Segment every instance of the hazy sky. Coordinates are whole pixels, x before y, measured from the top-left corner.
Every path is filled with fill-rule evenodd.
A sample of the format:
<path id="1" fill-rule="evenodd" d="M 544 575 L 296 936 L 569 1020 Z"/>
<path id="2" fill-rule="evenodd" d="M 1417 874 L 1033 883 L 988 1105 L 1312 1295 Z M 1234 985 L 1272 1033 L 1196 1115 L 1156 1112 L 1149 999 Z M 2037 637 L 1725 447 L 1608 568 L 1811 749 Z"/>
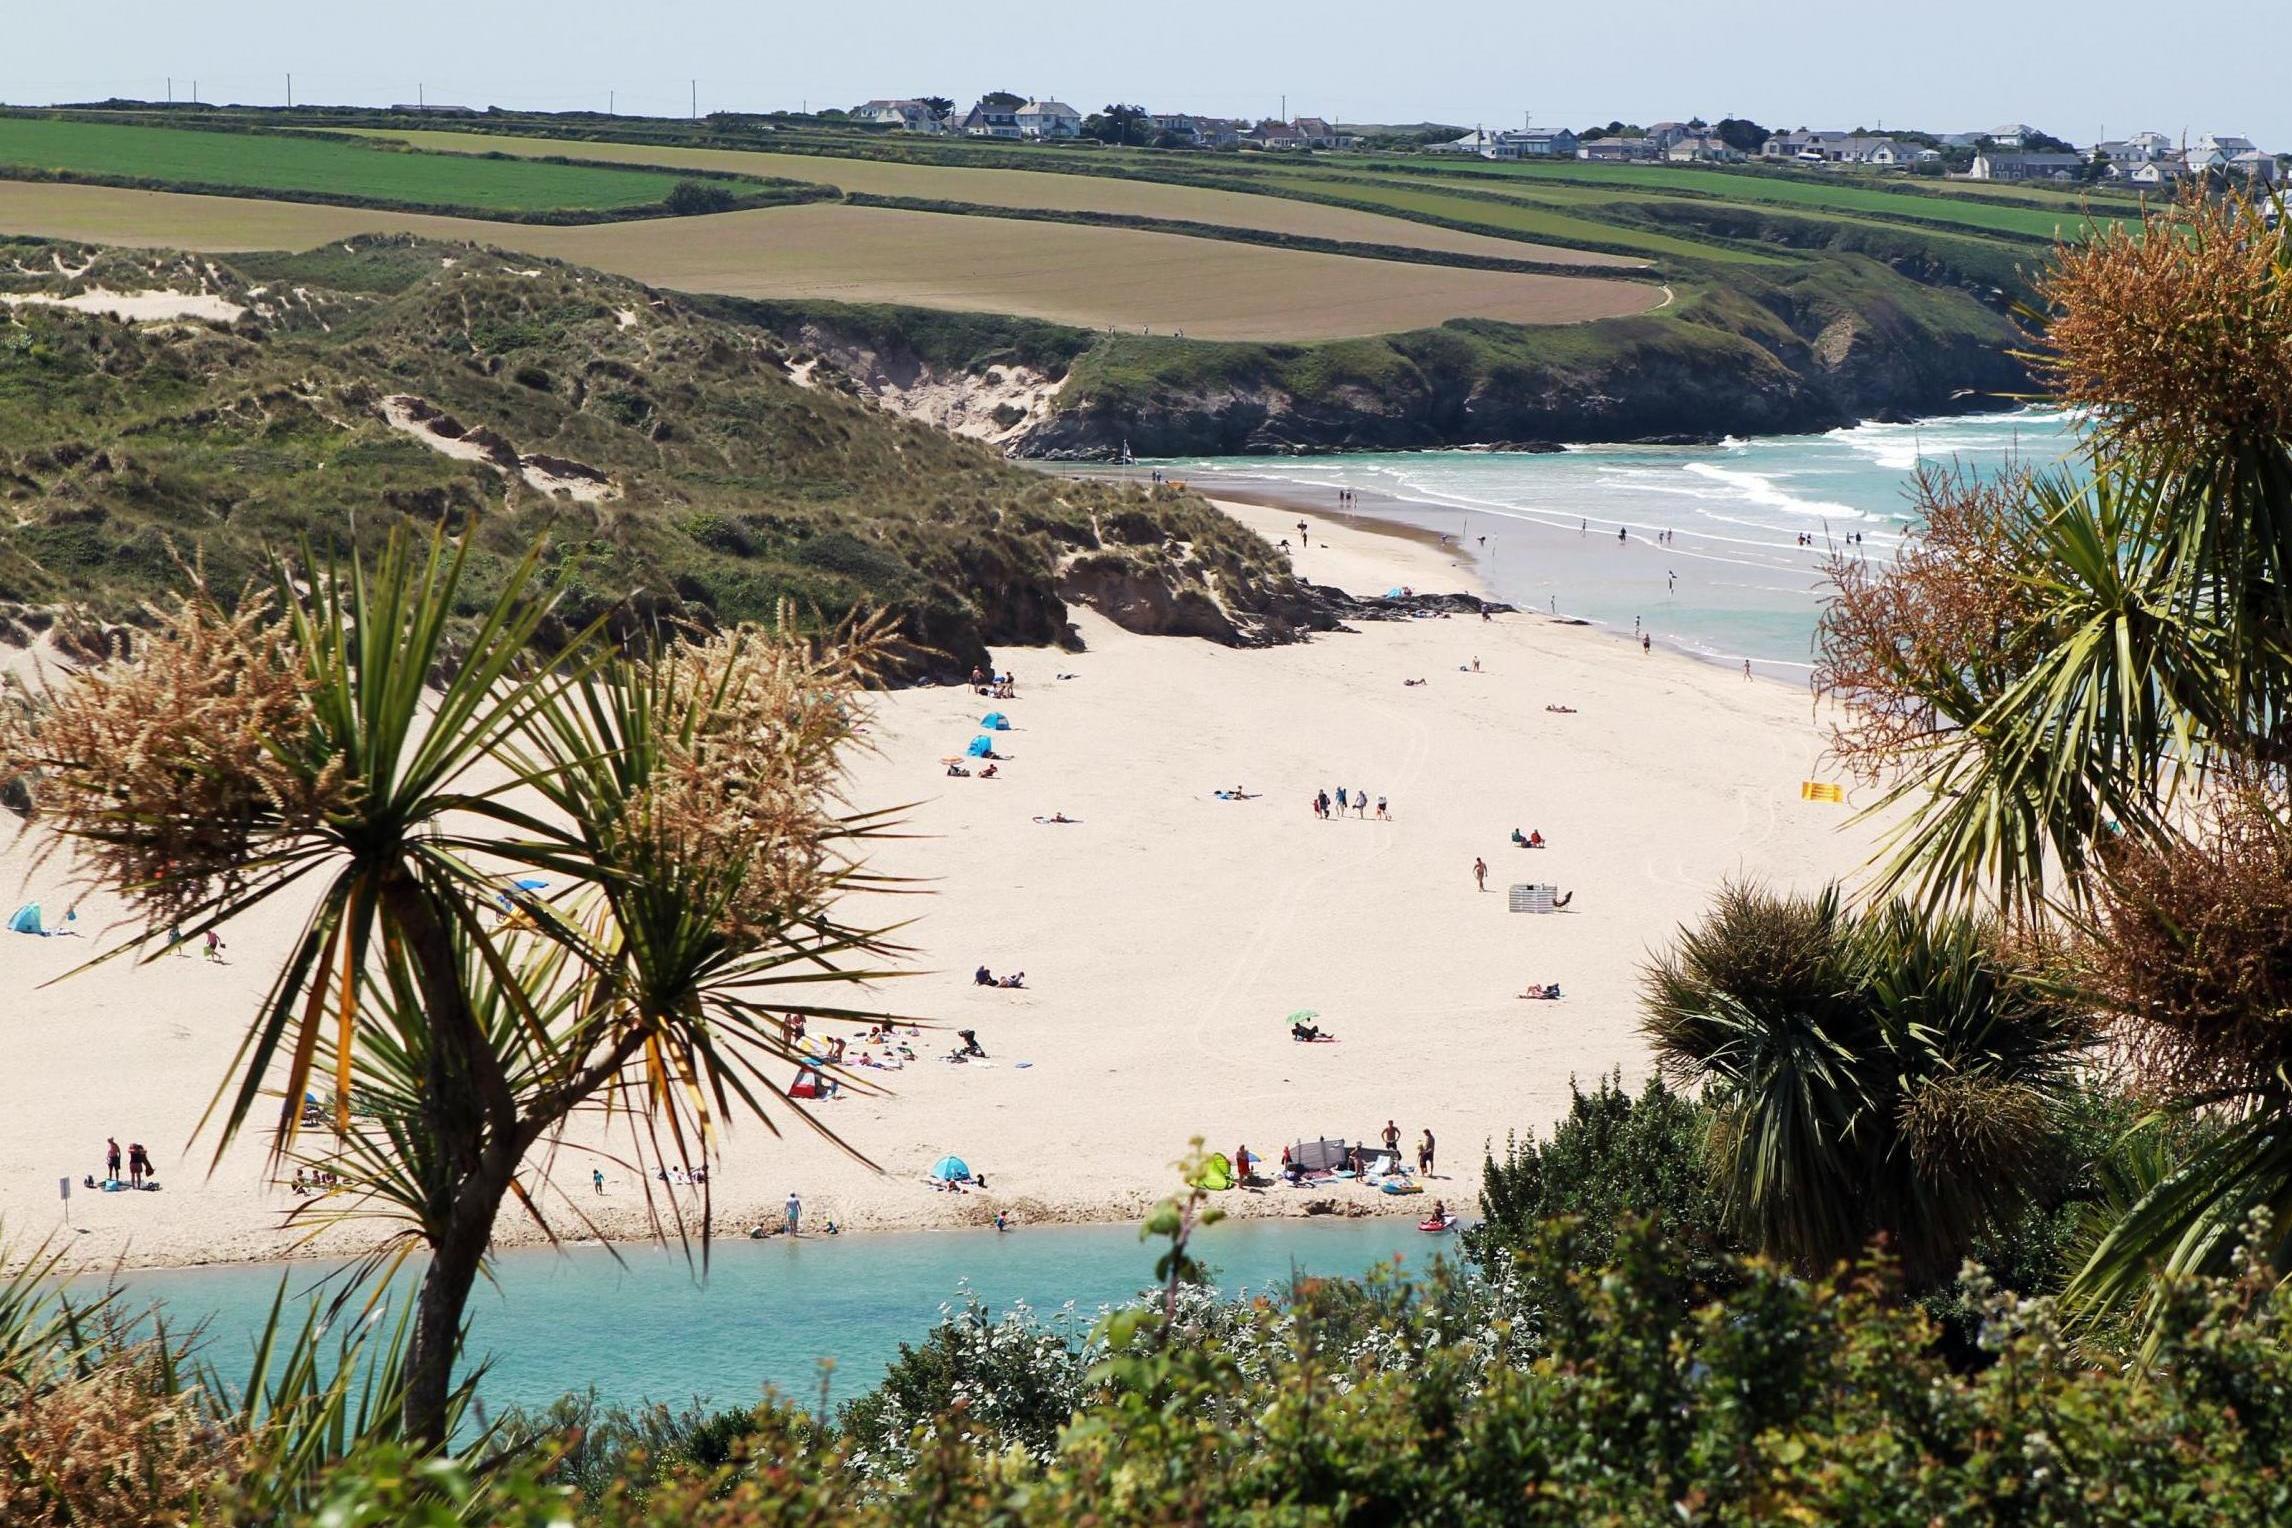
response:
<path id="1" fill-rule="evenodd" d="M 1352 120 L 1518 124 L 1525 110 L 1542 126 L 1745 114 L 1774 127 L 1922 126 L 1941 132 L 2021 120 L 2077 141 L 2140 130 L 2243 133 L 2271 149 L 2292 149 L 2292 9 L 2282 0 L 2219 0 L 2186 14 L 2121 0 L 2055 7 L 1962 0 L 1879 6 L 1746 7 L 1687 0 L 1494 8 L 1331 0 L 1295 5 L 946 4 L 946 0 L 682 0 L 328 4 L 321 0 L 97 0 L 85 5 L 10 6 L 0 99 L 19 104 L 125 95 L 187 94 L 192 78 L 209 102 L 279 103 L 291 69 L 298 101 L 378 104 L 413 99 L 420 83 L 431 101 L 554 109 L 605 106 L 611 90 L 621 111 L 682 114 L 695 76 L 701 110 L 847 106 L 874 95 L 944 94 L 965 101 L 988 88 L 1057 95 L 1087 112 L 1117 98 L 1163 109 L 1233 114 L 1309 113 Z"/>

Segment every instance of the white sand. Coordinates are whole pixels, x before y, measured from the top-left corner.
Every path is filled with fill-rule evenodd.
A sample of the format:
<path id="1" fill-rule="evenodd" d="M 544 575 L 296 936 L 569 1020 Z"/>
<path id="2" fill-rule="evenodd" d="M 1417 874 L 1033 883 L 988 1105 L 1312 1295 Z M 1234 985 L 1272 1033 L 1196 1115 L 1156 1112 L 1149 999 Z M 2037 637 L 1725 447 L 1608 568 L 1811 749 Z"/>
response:
<path id="1" fill-rule="evenodd" d="M 0 294 L 0 304 L 56 306 L 87 313 L 102 314 L 130 322 L 144 322 L 191 318 L 233 323 L 247 308 L 216 294 L 159 290 L 125 293 L 94 288 L 63 298 L 40 294 Z"/>
<path id="2" fill-rule="evenodd" d="M 1428 1124 L 1440 1139 L 1440 1196 L 1470 1208 L 1484 1146 L 1554 1120 L 1575 1077 L 1645 1074 L 1635 995 L 1642 961 L 1731 874 L 1807 886 L 1860 865 L 1868 837 L 1838 831 L 1848 812 L 1797 799 L 1821 747 L 1804 694 L 1529 616 L 1381 624 L 1265 652 L 1130 636 L 1084 614 L 1089 652 L 1010 651 L 1020 699 L 987 704 L 962 688 L 904 691 L 881 706 L 881 755 L 859 764 L 855 799 L 868 806 L 913 801 L 917 841 L 885 847 L 881 868 L 931 878 L 931 894 L 901 902 L 920 975 L 887 986 L 881 1000 L 945 1026 L 912 1042 L 925 1057 L 948 1050 L 954 1027 L 976 1027 L 996 1064 L 863 1073 L 894 1092 L 814 1107 L 886 1171 L 879 1177 L 814 1138 L 737 1122 L 717 1164 L 717 1226 L 735 1235 L 800 1188 L 810 1209 L 862 1227 L 973 1221 L 1011 1204 L 1026 1218 L 1122 1216 L 1167 1190 L 1189 1135 L 1275 1159 L 1285 1141 L 1327 1133 L 1369 1138 L 1393 1118 L 1410 1144 Z M 295 928 L 287 916 L 228 931 L 228 966 L 191 958 L 106 967 L 47 986 L 101 942 L 0 935 L 0 1214 L 15 1250 L 59 1227 L 56 1177 L 98 1171 L 106 1133 L 151 1146 L 166 1186 L 161 1194 L 74 1195 L 72 1240 L 90 1257 L 171 1263 L 273 1255 L 291 1245 L 277 1220 L 293 1197 L 264 1183 L 259 1144 L 236 1147 L 210 1176 L 198 1119 Z M 1322 525 L 1297 561 L 1306 577 L 1357 589 L 1461 587 L 1470 574 L 1421 542 Z M 609 1194 L 590 1193 L 588 1154 L 560 1157 L 555 1179 L 610 1232 L 642 1230 L 642 1197 L 629 1167 L 608 1162 Z M 938 761 L 967 744 L 986 709 L 1010 713 L 1003 779 L 949 779 Z M 1314 789 L 1342 785 L 1391 798 L 1393 821 L 1320 822 L 1307 808 Z M 1573 907 L 1550 917 L 1508 914 L 1502 886 L 1533 878 L 1572 890 Z M 934 1194 L 920 1174 L 948 1150 L 989 1174 L 992 1194 Z M 1317 1194 L 1279 1190 L 1222 1196 L 1238 1212 L 1296 1213 Z M 1282 1016 L 1315 1007 L 1339 1044 L 1294 1045 Z M 0 860 L 0 913 L 14 906 L 31 845 L 18 840 Z M 53 921 L 69 898 L 53 865 L 29 880 Z M 971 970 L 1026 970 L 1025 992 L 975 990 Z M 1569 998 L 1551 1005 L 1514 999 L 1528 979 L 1563 982 Z M 1273 535 L 1295 525 L 1296 512 L 1233 508 Z M 1507 844 L 1513 826 L 1542 829 L 1552 847 L 1528 853 Z M 116 905 L 88 898 L 78 926 L 95 933 Z M 1209 793 L 1238 784 L 1263 798 L 1230 804 Z M 1424 1202 L 1339 1195 L 1415 1214 Z M 1474 856 L 1490 863 L 1490 891 L 1473 890 Z M 1035 825 L 1056 810 L 1079 824 Z"/>

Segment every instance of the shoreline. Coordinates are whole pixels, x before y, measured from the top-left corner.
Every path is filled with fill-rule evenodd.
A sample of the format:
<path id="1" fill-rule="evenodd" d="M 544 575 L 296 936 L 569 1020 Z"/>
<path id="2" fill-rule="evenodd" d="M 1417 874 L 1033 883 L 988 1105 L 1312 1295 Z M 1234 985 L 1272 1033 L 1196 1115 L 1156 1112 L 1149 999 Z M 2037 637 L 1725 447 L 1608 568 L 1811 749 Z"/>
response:
<path id="1" fill-rule="evenodd" d="M 1647 1066 L 1637 1031 L 1637 965 L 1727 877 L 1750 872 L 1788 885 L 1838 877 L 1862 856 L 1836 817 L 1799 808 L 1796 786 L 1822 747 L 1802 700 L 1666 653 L 1645 658 L 1534 613 L 1370 623 L 1265 650 L 1130 634 L 1083 610 L 1086 649 L 997 652 L 1021 680 L 1000 781 L 948 780 L 939 760 L 975 730 L 981 705 L 962 685 L 894 691 L 879 698 L 875 755 L 855 761 L 852 800 L 913 802 L 909 839 L 886 844 L 879 868 L 932 883 L 931 897 L 863 907 L 862 917 L 915 918 L 908 978 L 864 1003 L 931 1016 L 903 1072 L 851 1074 L 879 1088 L 813 1107 L 881 1172 L 834 1152 L 779 1107 L 780 1137 L 740 1119 L 712 1155 L 714 1240 L 740 1240 L 792 1191 L 855 1234 L 986 1225 L 1000 1208 L 1029 1226 L 1132 1223 L 1178 1184 L 1170 1165 L 1191 1135 L 1277 1163 L 1284 1143 L 1327 1135 L 1370 1141 L 1386 1120 L 1439 1134 L 1442 1166 L 1420 1201 L 1343 1183 L 1218 1195 L 1237 1219 L 1412 1218 L 1437 1196 L 1462 1213 L 1476 1207 L 1484 1154 L 1565 1114 L 1572 1082 Z M 0 1001 L 18 1002 L 21 1064 L 0 1086 L 0 1208 L 20 1263 L 43 1234 L 63 1234 L 75 1269 L 322 1263 L 380 1241 L 385 1225 L 300 1241 L 278 1221 L 297 1201 L 268 1179 L 260 1139 L 235 1144 L 212 1173 L 197 1117 L 300 919 L 284 908 L 255 926 L 227 928 L 228 964 L 110 965 L 49 987 L 99 944 L 18 938 L 0 968 Z M 538 1193 L 566 1244 L 655 1242 L 647 1205 L 670 1203 L 626 1140 L 589 1120 L 535 1160 Z M 1292 556 L 1300 577 L 1345 589 L 1476 590 L 1481 570 L 1428 529 L 1307 508 L 1312 541 Z M 63 1233 L 55 1178 L 78 1178 L 107 1131 L 153 1143 L 168 1193 L 74 1196 Z M 1568 915 L 1514 919 L 1466 873 L 1477 854 L 1505 877 L 1551 878 L 1585 893 Z M 1304 795 L 1341 780 L 1392 798 L 1394 819 L 1315 823 Z M 24 840 L 0 847 L 0 873 L 27 899 L 69 903 L 57 866 L 33 872 Z M 949 1151 L 987 1171 L 994 1189 L 952 1199 L 923 1187 L 924 1168 Z M 1295 1046 L 1273 1020 L 1302 1005 L 1320 1010 L 1337 1046 Z M 976 1026 L 995 1065 L 933 1065 L 959 1025 Z M 1300 511 L 1217 500 L 1259 533 L 1285 534 Z M 1567 982 L 1565 1011 L 1513 1001 L 1524 980 Z M 1516 824 L 1552 833 L 1555 849 L 1530 859 L 1504 842 Z M 1027 970 L 1022 990 L 975 989 L 976 964 Z M 497 1248 L 547 1245 L 525 1217 L 504 1215 Z M 100 930 L 119 912 L 113 899 L 89 896 L 80 926 Z M 587 1182 L 593 1163 L 610 1175 L 602 1201 Z M 1250 801 L 1213 799 L 1238 782 Z M 1038 826 L 1055 809 L 1077 826 Z"/>

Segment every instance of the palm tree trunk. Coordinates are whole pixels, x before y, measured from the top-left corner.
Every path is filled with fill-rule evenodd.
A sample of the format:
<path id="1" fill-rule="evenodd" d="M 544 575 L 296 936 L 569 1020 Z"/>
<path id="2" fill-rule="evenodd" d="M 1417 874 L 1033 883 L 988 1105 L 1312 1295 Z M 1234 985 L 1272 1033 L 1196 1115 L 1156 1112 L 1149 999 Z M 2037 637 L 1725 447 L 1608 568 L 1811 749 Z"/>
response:
<path id="1" fill-rule="evenodd" d="M 422 1120 L 439 1152 L 422 1228 L 433 1257 L 421 1284 L 405 1367 L 404 1424 L 411 1442 L 429 1449 L 446 1443 L 447 1417 L 464 1310 L 516 1169 L 520 1146 L 516 1105 L 500 1066 L 471 1008 L 455 943 L 437 905 L 413 877 L 396 873 L 385 880 L 381 892 L 389 918 L 406 942 L 427 1017 Z"/>

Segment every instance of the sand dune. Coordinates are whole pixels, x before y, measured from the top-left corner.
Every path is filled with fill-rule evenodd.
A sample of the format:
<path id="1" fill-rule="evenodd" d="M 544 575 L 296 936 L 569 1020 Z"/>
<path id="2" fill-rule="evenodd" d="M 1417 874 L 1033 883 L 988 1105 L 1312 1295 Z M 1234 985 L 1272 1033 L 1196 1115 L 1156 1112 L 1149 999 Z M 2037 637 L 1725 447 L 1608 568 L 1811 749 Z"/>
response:
<path id="1" fill-rule="evenodd" d="M 1635 1026 L 1639 963 L 1732 874 L 1807 885 L 1858 866 L 1868 838 L 1839 830 L 1847 811 L 1797 799 L 1820 745 L 1804 694 L 1530 615 L 1385 624 L 1266 652 L 1129 636 L 1085 614 L 1088 652 L 1006 651 L 1020 682 L 1001 780 L 948 779 L 937 761 L 969 740 L 985 705 L 963 688 L 915 690 L 885 698 L 878 755 L 857 768 L 859 804 L 911 802 L 918 840 L 886 847 L 881 868 L 928 878 L 928 894 L 870 911 L 910 918 L 916 975 L 885 987 L 881 1001 L 944 1026 L 910 1042 L 926 1057 L 948 1050 L 954 1027 L 976 1028 L 996 1065 L 919 1064 L 874 1078 L 892 1093 L 818 1104 L 819 1114 L 883 1167 L 880 1176 L 808 1136 L 737 1124 L 716 1173 L 718 1226 L 735 1229 L 771 1216 L 789 1188 L 854 1227 L 983 1219 L 999 1203 L 1035 1217 L 1120 1216 L 1166 1190 L 1188 1136 L 1273 1157 L 1295 1137 L 1434 1129 L 1448 1202 L 1470 1205 L 1484 1147 L 1554 1119 L 1574 1077 L 1645 1070 Z M 190 958 L 105 968 L 50 985 L 97 942 L 0 935 L 0 1216 L 15 1247 L 59 1228 L 56 1177 L 97 1171 L 106 1134 L 148 1143 L 162 1164 L 162 1194 L 74 1197 L 71 1239 L 87 1256 L 168 1263 L 277 1254 L 287 1193 L 265 1184 L 259 1145 L 236 1147 L 210 1175 L 197 1120 L 294 929 L 285 917 L 228 931 L 227 966 Z M 1396 537 L 1322 525 L 1297 561 L 1306 577 L 1353 588 L 1457 588 L 1471 576 L 1439 550 Z M 639 1187 L 618 1163 L 602 1201 L 587 1186 L 593 1158 L 573 1151 L 555 1173 L 580 1207 L 619 1233 L 642 1229 Z M 1393 821 L 1314 819 L 1310 794 L 1341 784 L 1390 799 Z M 920 1177 L 947 1150 L 988 1173 L 992 1195 L 938 1195 Z M 1575 893 L 1564 914 L 1509 914 L 1503 884 L 1552 880 Z M 1293 1045 L 1282 1016 L 1315 1007 L 1340 1044 Z M 1240 1212 L 1298 1213 L 1307 1194 L 1225 1195 Z M 56 915 L 70 899 L 54 866 L 31 873 L 28 892 Z M 978 964 L 1027 971 L 1026 991 L 974 989 Z M 24 884 L 32 842 L 18 839 L 0 862 L 0 889 Z M 1528 979 L 1564 983 L 1563 1004 L 1516 1001 Z M 1235 506 L 1234 513 L 1276 535 L 1297 515 Z M 1540 828 L 1552 847 L 1532 854 L 1507 845 L 1511 827 Z M 88 897 L 78 927 L 100 927 L 117 908 Z M 1473 889 L 1474 856 L 1490 863 L 1490 892 Z M 1260 799 L 1219 802 L 1212 790 L 1240 785 Z"/>

